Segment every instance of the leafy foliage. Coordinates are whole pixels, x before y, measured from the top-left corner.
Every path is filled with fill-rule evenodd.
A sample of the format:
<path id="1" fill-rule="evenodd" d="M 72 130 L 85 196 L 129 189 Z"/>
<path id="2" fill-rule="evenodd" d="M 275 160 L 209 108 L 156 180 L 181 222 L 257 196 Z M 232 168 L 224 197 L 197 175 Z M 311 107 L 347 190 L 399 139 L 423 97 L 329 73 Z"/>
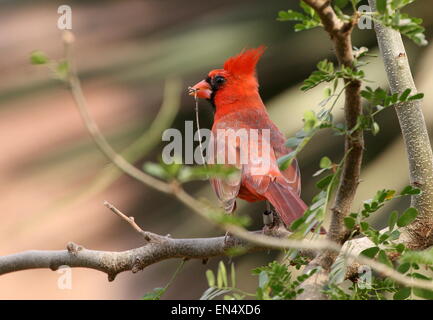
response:
<path id="1" fill-rule="evenodd" d="M 300 5 L 304 12 L 304 13 L 299 12 L 291 10 L 283 11 L 279 11 L 277 21 L 296 21 L 295 28 L 294 26 L 295 31 L 301 31 L 311 29 L 322 25 L 319 17 L 315 10 L 308 5 L 304 1 L 300 1 Z"/>
<path id="2" fill-rule="evenodd" d="M 239 173 L 239 170 L 233 166 L 229 166 L 217 164 L 206 166 L 183 166 L 180 161 L 171 164 L 167 164 L 161 161 L 160 163 L 146 162 L 143 166 L 144 171 L 156 177 L 166 180 L 175 180 L 179 182 L 184 183 L 195 180 L 203 180 L 211 178 L 221 178 L 232 179 L 236 178 Z"/>
<path id="3" fill-rule="evenodd" d="M 375 20 L 386 26 L 397 30 L 417 44 L 420 45 L 426 45 L 427 43 L 424 32 L 425 32 L 425 28 L 421 25 L 423 21 L 421 18 L 412 17 L 407 14 L 400 12 L 405 6 L 415 1 L 413 0 L 377 0 L 377 14 L 373 16 Z"/>
<path id="4" fill-rule="evenodd" d="M 318 270 L 314 269 L 297 277 L 293 280 L 293 277 L 287 266 L 274 261 L 265 266 L 256 269 L 252 272 L 259 277 L 259 284 L 257 289 L 256 296 L 258 299 L 269 300 L 287 300 L 294 299 L 299 294 L 304 290 L 298 287 Z"/>

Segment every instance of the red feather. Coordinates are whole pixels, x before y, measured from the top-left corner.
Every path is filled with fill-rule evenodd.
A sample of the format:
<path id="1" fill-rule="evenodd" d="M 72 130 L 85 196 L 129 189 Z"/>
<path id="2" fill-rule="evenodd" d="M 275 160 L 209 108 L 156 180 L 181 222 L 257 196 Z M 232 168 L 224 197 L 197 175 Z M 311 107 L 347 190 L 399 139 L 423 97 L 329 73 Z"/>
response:
<path id="1" fill-rule="evenodd" d="M 300 197 L 300 176 L 298 166 L 295 159 L 290 167 L 283 171 L 279 170 L 277 162 L 278 158 L 292 151 L 284 145 L 285 137 L 270 119 L 265 107 L 259 95 L 256 74 L 256 65 L 265 50 L 264 45 L 254 49 L 245 50 L 238 55 L 227 60 L 224 65 L 224 69 L 213 70 L 209 74 L 209 79 L 213 79 L 218 76 L 224 77 L 225 81 L 213 94 L 215 109 L 214 123 L 212 129 L 215 142 L 219 143 L 216 130 L 223 129 L 232 129 L 236 131 L 242 129 L 270 129 L 270 140 L 266 142 L 260 142 L 261 146 L 267 143 L 270 148 L 270 168 L 261 175 L 253 174 L 254 165 L 237 162 L 235 166 L 239 168 L 241 173 L 238 177 L 230 180 L 224 179 L 212 179 L 211 183 L 218 197 L 228 212 L 232 212 L 236 206 L 236 198 L 240 198 L 250 202 L 268 200 L 274 207 L 285 224 L 289 226 L 291 222 L 303 215 L 307 207 Z M 242 143 L 238 140 L 227 147 L 226 158 L 231 154 L 238 155 Z M 205 90 L 211 90 L 209 85 Z M 201 86 L 206 85 L 201 82 Z"/>
<path id="2" fill-rule="evenodd" d="M 254 76 L 255 74 L 256 66 L 260 58 L 263 54 L 266 48 L 266 47 L 262 45 L 257 48 L 253 49 L 244 50 L 239 54 L 226 60 L 224 64 L 224 69 L 228 72 L 233 75 L 244 76 Z"/>

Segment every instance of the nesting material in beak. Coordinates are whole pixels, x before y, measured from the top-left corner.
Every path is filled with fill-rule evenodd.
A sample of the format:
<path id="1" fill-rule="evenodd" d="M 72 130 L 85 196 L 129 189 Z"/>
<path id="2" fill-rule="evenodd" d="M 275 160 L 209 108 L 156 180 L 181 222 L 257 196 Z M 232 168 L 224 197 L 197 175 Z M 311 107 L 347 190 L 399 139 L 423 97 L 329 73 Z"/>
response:
<path id="1" fill-rule="evenodd" d="M 211 87 L 207 81 L 203 80 L 198 83 L 192 87 L 188 87 L 188 93 L 189 95 L 204 99 L 211 99 L 212 91 Z"/>

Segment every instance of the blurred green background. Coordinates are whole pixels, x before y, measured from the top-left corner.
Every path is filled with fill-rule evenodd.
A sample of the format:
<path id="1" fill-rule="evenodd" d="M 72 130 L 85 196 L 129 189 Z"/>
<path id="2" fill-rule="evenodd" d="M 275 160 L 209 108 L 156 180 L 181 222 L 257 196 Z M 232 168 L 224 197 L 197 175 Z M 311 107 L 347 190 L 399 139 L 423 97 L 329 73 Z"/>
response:
<path id="1" fill-rule="evenodd" d="M 181 107 L 172 126 L 182 129 L 186 120 L 194 120 L 194 102 L 186 93 L 186 88 L 204 78 L 209 70 L 221 67 L 225 59 L 244 48 L 265 44 L 268 48 L 258 67 L 261 94 L 274 121 L 289 137 L 302 126 L 302 113 L 307 110 L 317 110 L 317 104 L 323 97 L 323 86 L 303 94 L 299 89 L 300 84 L 314 69 L 317 62 L 323 58 L 334 59 L 331 42 L 323 30 L 317 29 L 294 34 L 292 24 L 276 21 L 277 11 L 297 8 L 297 1 L 228 0 L 210 1 L 186 0 L 98 1 L 20 1 L 0 1 L 0 205 L 2 213 L 0 228 L 0 255 L 31 249 L 63 249 L 70 240 L 90 248 L 104 250 L 125 250 L 142 244 L 140 237 L 102 205 L 103 200 L 110 201 L 126 213 L 133 216 L 144 229 L 177 237 L 207 237 L 222 233 L 187 210 L 171 198 L 153 191 L 128 177 L 119 177 L 92 143 L 79 117 L 69 93 L 63 84 L 52 78 L 47 68 L 29 65 L 29 55 L 35 49 L 43 50 L 50 58 L 62 58 L 61 32 L 57 29 L 58 7 L 66 3 L 72 7 L 72 30 L 76 37 L 74 56 L 92 114 L 109 140 L 117 150 L 122 150 L 143 134 L 156 116 L 162 102 L 165 78 L 176 76 L 182 80 Z M 56 284 L 61 274 L 47 270 L 34 270 L 0 276 L 0 299 L 76 299 L 138 299 L 153 288 L 165 286 L 180 261 L 171 260 L 158 263 L 137 274 L 122 273 L 110 284 L 103 273 L 91 270 L 73 269 L 72 290 L 60 290 Z M 372 197 L 376 190 L 386 188 L 400 189 L 408 183 L 407 162 L 396 116 L 391 108 L 377 118 L 382 130 L 376 137 L 366 134 L 366 151 L 361 185 L 353 210 L 357 210 L 362 201 Z M 302 196 L 307 203 L 317 191 L 312 175 L 317 169 L 321 157 L 326 155 L 336 162 L 341 158 L 343 147 L 341 138 L 324 131 L 308 145 L 299 157 L 303 186 Z M 414 76 L 419 90 L 425 93 L 424 111 L 430 129 L 433 124 L 433 46 L 417 47 L 405 39 Z M 216 266 L 219 259 L 211 259 L 207 265 L 190 260 L 164 298 L 197 299 L 206 288 L 205 270 Z M 275 253 L 263 252 L 234 258 L 241 289 L 252 290 L 258 281 L 251 274 L 251 269 L 275 258 Z M 433 7 L 430 0 L 417 0 L 407 11 L 424 19 L 427 39 L 431 39 L 433 28 Z M 371 86 L 388 86 L 380 58 L 370 58 L 365 70 L 368 78 L 377 82 Z M 354 46 L 367 46 L 377 54 L 375 35 L 372 30 L 355 30 Z M 187 190 L 216 204 L 216 199 L 206 181 L 188 184 Z M 256 228 L 260 228 L 263 204 L 240 204 L 240 210 L 254 218 Z M 371 219 L 378 225 L 382 224 L 391 209 L 402 209 L 409 204 L 406 200 L 391 204 Z M 201 127 L 209 127 L 212 119 L 212 107 L 201 101 L 200 108 Z M 159 143 L 138 165 L 159 157 L 163 144 Z M 335 109 L 337 119 L 342 117 L 341 105 Z"/>

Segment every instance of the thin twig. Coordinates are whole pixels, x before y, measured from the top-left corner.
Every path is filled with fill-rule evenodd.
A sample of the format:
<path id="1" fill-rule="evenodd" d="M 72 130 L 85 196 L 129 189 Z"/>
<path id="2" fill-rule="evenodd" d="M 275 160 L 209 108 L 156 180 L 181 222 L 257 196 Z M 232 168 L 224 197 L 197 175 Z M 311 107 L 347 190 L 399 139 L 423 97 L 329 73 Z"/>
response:
<path id="1" fill-rule="evenodd" d="M 143 236 L 146 241 L 150 241 L 151 239 L 150 235 L 138 226 L 136 222 L 135 221 L 134 217 L 129 217 L 124 214 L 118 209 L 113 205 L 107 201 L 104 201 L 104 206 L 105 206 L 122 219 L 126 221 L 133 229 L 141 235 Z"/>

